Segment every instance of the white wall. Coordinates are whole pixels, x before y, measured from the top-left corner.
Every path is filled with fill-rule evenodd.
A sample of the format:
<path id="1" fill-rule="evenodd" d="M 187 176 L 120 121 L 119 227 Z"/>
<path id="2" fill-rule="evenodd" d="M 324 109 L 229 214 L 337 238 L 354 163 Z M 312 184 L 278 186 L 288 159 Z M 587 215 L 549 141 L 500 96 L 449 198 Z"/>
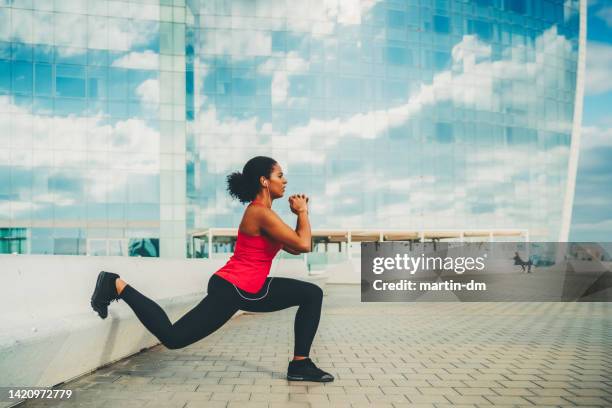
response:
<path id="1" fill-rule="evenodd" d="M 0 268 L 3 277 L 0 294 L 0 386 L 49 386 L 65 381 L 158 343 L 157 339 L 142 326 L 126 303 L 111 302 L 108 319 L 103 320 L 90 308 L 90 299 L 98 272 L 104 270 L 117 273 L 140 292 L 158 302 L 167 313 L 172 322 L 192 307 L 205 295 L 208 279 L 223 262 L 155 258 L 99 257 L 30 255 L 0 255 Z"/>

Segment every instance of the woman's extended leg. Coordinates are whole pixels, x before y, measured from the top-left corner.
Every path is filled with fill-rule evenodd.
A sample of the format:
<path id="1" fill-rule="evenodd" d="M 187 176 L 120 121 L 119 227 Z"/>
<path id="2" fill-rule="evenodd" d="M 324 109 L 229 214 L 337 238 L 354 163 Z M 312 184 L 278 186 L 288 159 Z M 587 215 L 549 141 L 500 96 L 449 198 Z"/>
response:
<path id="1" fill-rule="evenodd" d="M 295 343 L 294 348 L 294 356 L 308 357 L 320 320 L 323 293 L 320 287 L 311 283 L 294 279 L 279 277 L 269 277 L 270 282 L 266 282 L 264 286 L 269 283 L 268 294 L 260 300 L 247 300 L 242 297 L 238 308 L 246 311 L 259 312 L 271 312 L 294 306 L 298 306 L 294 324 Z M 244 295 L 249 295 L 245 292 L 240 292 Z"/>
<path id="2" fill-rule="evenodd" d="M 179 349 L 195 342 L 207 336 L 215 331 L 231 318 L 238 309 L 236 305 L 223 299 L 224 297 L 209 293 L 202 301 L 172 325 L 167 315 L 159 305 L 139 292 L 128 284 L 124 288 L 120 296 L 132 309 L 138 318 L 149 331 L 154 335 L 169 349 Z"/>

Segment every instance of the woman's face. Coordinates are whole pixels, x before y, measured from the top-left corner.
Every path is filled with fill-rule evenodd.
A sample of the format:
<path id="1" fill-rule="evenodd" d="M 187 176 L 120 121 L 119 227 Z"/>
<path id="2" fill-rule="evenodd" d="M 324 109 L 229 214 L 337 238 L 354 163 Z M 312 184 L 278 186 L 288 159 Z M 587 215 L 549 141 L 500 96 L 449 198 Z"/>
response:
<path id="1" fill-rule="evenodd" d="M 270 194 L 273 199 L 283 197 L 285 191 L 285 187 L 287 182 L 281 167 L 277 164 L 275 164 L 272 169 L 272 171 L 268 180 Z"/>

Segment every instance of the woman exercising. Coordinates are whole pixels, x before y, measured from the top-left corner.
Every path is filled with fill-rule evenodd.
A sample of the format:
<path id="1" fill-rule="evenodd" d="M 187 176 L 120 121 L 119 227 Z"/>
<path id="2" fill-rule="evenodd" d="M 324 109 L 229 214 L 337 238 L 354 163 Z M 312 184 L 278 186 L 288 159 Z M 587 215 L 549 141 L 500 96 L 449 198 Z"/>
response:
<path id="1" fill-rule="evenodd" d="M 143 325 L 169 349 L 183 348 L 207 336 L 217 330 L 239 310 L 254 312 L 271 312 L 298 305 L 294 326 L 295 341 L 293 361 L 289 362 L 287 380 L 327 382 L 335 380 L 333 376 L 318 368 L 308 356 L 320 320 L 323 292 L 317 285 L 299 280 L 280 277 L 268 277 L 272 260 L 280 249 L 295 254 L 310 252 L 311 246 L 311 233 L 308 215 L 308 197 L 302 194 L 292 196 L 288 198 L 291 211 L 297 215 L 297 225 L 294 231 L 271 209 L 273 200 L 283 197 L 287 182 L 278 163 L 269 157 L 257 156 L 246 162 L 242 173 L 234 172 L 227 177 L 229 194 L 243 203 L 251 202 L 246 208 L 238 230 L 235 252 L 228 262 L 210 278 L 206 297 L 196 306 L 173 324 L 161 307 L 121 279 L 117 274 L 103 271 L 99 273 L 91 301 L 91 306 L 103 319 L 107 317 L 110 301 L 122 299 L 130 306 Z"/>

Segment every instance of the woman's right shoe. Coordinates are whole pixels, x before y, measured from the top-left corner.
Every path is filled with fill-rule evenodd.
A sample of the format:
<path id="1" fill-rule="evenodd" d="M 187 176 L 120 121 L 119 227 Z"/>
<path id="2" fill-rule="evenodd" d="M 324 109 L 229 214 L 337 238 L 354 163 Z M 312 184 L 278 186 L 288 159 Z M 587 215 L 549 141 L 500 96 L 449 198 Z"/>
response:
<path id="1" fill-rule="evenodd" d="M 302 381 L 325 382 L 330 382 L 334 380 L 334 377 L 330 374 L 320 369 L 314 364 L 310 358 L 299 360 L 294 360 L 289 363 L 287 376 L 287 380 L 294 381 Z"/>
<path id="2" fill-rule="evenodd" d="M 119 296 L 117 293 L 115 281 L 119 278 L 118 274 L 102 271 L 98 275 L 95 288 L 91 298 L 91 305 L 94 311 L 104 320 L 108 314 L 108 307 L 111 301 L 119 301 Z"/>

